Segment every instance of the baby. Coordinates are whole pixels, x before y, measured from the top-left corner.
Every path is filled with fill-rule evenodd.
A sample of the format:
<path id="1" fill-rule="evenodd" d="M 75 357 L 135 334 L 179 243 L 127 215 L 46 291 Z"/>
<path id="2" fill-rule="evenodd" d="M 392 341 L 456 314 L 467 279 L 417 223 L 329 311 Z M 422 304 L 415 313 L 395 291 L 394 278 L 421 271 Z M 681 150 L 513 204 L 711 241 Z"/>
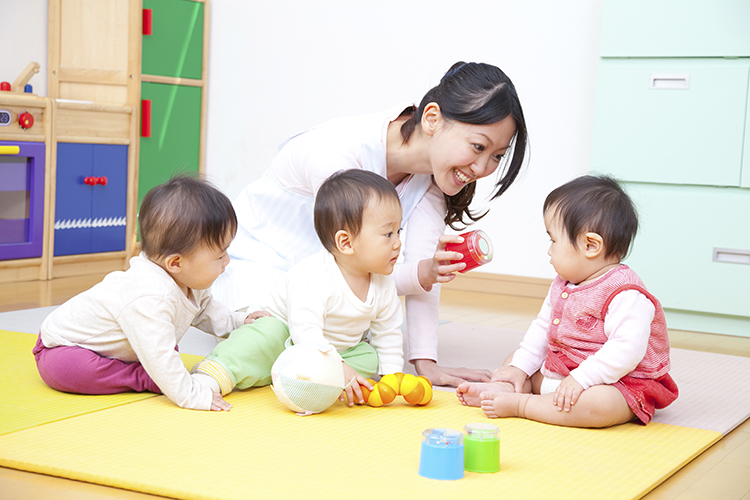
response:
<path id="1" fill-rule="evenodd" d="M 677 398 L 678 389 L 670 375 L 669 342 L 664 313 L 658 300 L 648 292 L 636 273 L 620 262 L 627 254 L 638 227 L 637 214 L 630 199 L 615 180 L 607 177 L 582 176 L 552 191 L 544 203 L 544 222 L 551 241 L 548 253 L 557 274 L 539 314 L 528 330 L 518 350 L 505 360 L 504 366 L 494 371 L 491 383 L 463 383 L 457 387 L 457 398 L 465 405 L 480 406 L 488 417 L 521 417 L 547 423 L 575 427 L 607 427 L 636 419 L 645 424 L 650 421 L 656 408 L 664 408 Z"/>
<path id="2" fill-rule="evenodd" d="M 227 410 L 232 407 L 220 395 L 195 381 L 184 366 L 176 346 L 191 325 L 217 336 L 225 337 L 244 323 L 251 323 L 264 313 L 234 313 L 213 298 L 208 289 L 230 261 L 226 251 L 235 234 L 237 226 L 236 214 L 228 198 L 208 183 L 191 177 L 178 176 L 150 190 L 143 199 L 139 214 L 142 254 L 131 259 L 129 270 L 110 273 L 102 282 L 72 298 L 51 313 L 42 324 L 39 339 L 33 351 L 41 378 L 52 388 L 65 392 L 84 394 L 109 394 L 134 391 L 162 393 L 180 407 L 205 410 Z"/>
<path id="3" fill-rule="evenodd" d="M 333 174 L 321 185 L 315 198 L 314 226 L 325 249 L 296 263 L 276 286 L 267 303 L 259 307 L 272 313 L 272 318 L 262 318 L 233 332 L 227 340 L 219 344 L 206 359 L 193 368 L 194 374 L 215 390 L 227 395 L 235 387 L 242 389 L 271 384 L 271 365 L 289 343 L 312 343 L 335 348 L 343 358 L 345 379 L 348 384 L 342 395 L 351 404 L 363 401 L 360 384 L 372 389 L 367 377 L 398 372 L 403 369 L 403 349 L 401 304 L 391 275 L 400 252 L 401 205 L 394 187 L 385 178 L 366 170 L 350 169 Z"/>

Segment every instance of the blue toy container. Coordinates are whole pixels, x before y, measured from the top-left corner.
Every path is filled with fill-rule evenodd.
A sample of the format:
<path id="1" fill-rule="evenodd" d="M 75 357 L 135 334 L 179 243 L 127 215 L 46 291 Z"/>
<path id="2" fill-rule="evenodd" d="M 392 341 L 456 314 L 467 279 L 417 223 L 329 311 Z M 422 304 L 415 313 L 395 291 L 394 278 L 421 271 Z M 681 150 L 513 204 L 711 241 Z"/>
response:
<path id="1" fill-rule="evenodd" d="M 459 479 L 464 477 L 464 455 L 463 434 L 457 430 L 436 428 L 424 430 L 421 448 L 419 471 L 420 476 L 432 479 L 447 480 Z"/>

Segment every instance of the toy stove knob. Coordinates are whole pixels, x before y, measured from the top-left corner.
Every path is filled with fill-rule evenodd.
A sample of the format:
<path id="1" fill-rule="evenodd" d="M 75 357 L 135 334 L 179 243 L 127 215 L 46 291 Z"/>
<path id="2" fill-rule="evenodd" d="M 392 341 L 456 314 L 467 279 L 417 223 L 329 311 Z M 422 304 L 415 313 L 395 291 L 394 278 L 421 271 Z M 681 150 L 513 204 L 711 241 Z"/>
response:
<path id="1" fill-rule="evenodd" d="M 32 114 L 27 112 L 22 112 L 24 113 L 19 114 L 18 119 L 19 125 L 24 129 L 28 129 L 32 127 L 34 123 L 34 118 Z"/>

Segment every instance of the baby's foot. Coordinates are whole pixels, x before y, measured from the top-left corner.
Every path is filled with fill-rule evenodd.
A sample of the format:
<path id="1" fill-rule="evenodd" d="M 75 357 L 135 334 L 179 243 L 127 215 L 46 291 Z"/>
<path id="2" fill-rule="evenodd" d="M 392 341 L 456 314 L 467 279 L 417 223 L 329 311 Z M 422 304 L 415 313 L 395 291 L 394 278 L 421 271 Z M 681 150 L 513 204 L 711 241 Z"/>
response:
<path id="1" fill-rule="evenodd" d="M 500 393 L 507 392 L 514 392 L 514 388 L 512 384 L 507 382 L 475 383 L 463 382 L 457 387 L 456 392 L 458 398 L 461 403 L 466 406 L 473 406 L 477 407 L 481 405 L 482 400 L 481 395 L 484 392 Z"/>
<path id="2" fill-rule="evenodd" d="M 483 411 L 488 418 L 520 417 L 525 418 L 525 410 L 526 404 L 532 395 L 525 393 L 503 393 L 483 392 L 480 396 L 481 401 L 480 405 Z"/>

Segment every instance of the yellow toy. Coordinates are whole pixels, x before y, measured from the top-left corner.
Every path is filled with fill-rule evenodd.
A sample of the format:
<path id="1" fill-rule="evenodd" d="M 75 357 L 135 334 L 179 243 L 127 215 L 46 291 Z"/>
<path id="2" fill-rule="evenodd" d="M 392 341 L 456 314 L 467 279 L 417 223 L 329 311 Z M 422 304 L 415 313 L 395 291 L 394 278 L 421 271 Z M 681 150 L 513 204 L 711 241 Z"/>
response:
<path id="1" fill-rule="evenodd" d="M 397 395 L 401 395 L 408 403 L 420 406 L 428 404 L 431 400 L 433 396 L 433 391 L 431 381 L 426 377 L 398 372 L 398 373 L 384 375 L 378 383 L 369 378 L 368 380 L 373 387 L 372 391 L 368 390 L 365 386 L 360 385 L 365 402 L 374 407 L 379 407 L 392 402 Z"/>

